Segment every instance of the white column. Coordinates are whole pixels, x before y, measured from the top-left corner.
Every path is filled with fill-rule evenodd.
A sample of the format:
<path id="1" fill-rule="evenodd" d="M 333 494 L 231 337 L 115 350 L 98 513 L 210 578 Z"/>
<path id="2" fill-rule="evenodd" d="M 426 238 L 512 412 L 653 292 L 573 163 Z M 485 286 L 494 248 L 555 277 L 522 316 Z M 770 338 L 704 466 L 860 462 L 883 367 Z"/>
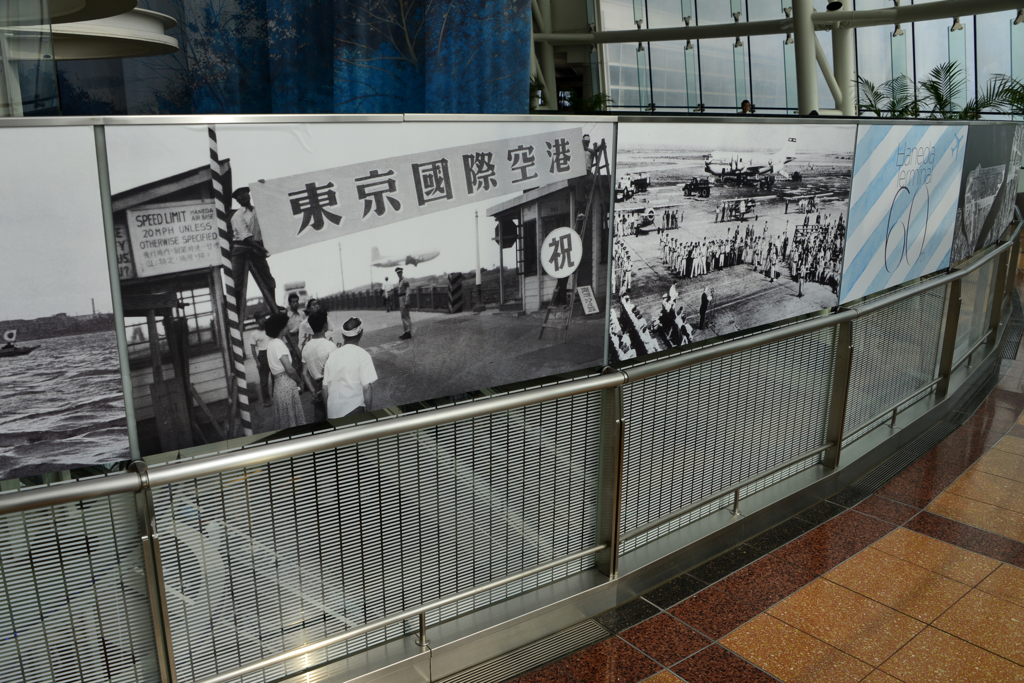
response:
<path id="1" fill-rule="evenodd" d="M 855 33 L 853 29 L 847 28 L 841 28 L 837 26 L 832 32 L 833 48 L 833 63 L 834 73 L 842 98 L 838 106 L 844 116 L 856 116 L 858 112 L 857 100 L 856 67 Z"/>
<path id="2" fill-rule="evenodd" d="M 806 116 L 813 110 L 818 110 L 817 76 L 816 55 L 814 29 L 811 17 L 813 9 L 812 0 L 793 0 L 794 28 L 798 97 L 798 106 L 800 115 Z"/>

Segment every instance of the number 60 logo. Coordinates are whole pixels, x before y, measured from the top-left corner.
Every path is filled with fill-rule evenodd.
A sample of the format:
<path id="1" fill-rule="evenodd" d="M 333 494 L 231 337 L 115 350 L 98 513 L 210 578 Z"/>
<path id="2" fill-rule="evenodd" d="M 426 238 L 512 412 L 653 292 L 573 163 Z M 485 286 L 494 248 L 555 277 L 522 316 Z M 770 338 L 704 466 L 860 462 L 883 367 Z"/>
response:
<path id="1" fill-rule="evenodd" d="M 928 225 L 930 217 L 930 191 L 927 185 L 920 185 L 911 198 L 910 191 L 906 186 L 901 186 L 894 197 L 888 216 L 884 254 L 886 271 L 892 274 L 905 260 L 909 268 L 915 265 L 922 254 L 927 241 Z M 915 205 L 918 206 L 918 216 L 922 203 L 925 213 L 925 223 L 920 239 L 921 246 L 911 262 L 910 258 L 909 229 L 915 217 Z M 891 255 L 889 245 L 892 234 L 895 229 L 902 229 L 902 239 L 898 238 L 897 245 Z M 896 210 L 896 203 L 905 192 L 909 200 L 909 207 Z M 925 192 L 925 197 L 921 203 L 917 202 L 922 188 Z M 895 264 L 890 267 L 891 256 L 895 256 Z M 906 221 L 899 220 L 906 215 Z"/>

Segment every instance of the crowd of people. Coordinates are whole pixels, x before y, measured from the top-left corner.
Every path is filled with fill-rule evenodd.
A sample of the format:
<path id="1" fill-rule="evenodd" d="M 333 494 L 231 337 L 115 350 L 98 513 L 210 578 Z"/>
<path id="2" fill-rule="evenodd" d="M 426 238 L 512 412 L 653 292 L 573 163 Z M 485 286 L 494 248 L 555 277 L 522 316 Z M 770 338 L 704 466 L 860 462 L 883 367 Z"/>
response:
<path id="1" fill-rule="evenodd" d="M 372 386 L 378 377 L 370 354 L 360 347 L 363 334 L 362 320 L 352 316 L 336 331 L 317 299 L 309 299 L 305 308 L 300 310 L 298 294 L 291 293 L 286 310 L 266 316 L 256 316 L 257 330 L 250 336 L 250 349 L 257 363 L 263 407 L 273 409 L 273 429 L 284 429 L 365 412 L 372 407 Z M 313 420 L 307 418 L 302 396 L 307 391 L 312 398 Z"/>
<path id="2" fill-rule="evenodd" d="M 844 232 L 843 218 L 840 214 L 836 219 L 819 213 L 812 224 L 810 214 L 805 215 L 803 224 L 795 226 L 793 240 L 790 239 L 788 226 L 783 234 L 769 235 L 767 221 L 758 235 L 758 229 L 750 223 L 743 231 L 737 224 L 731 236 L 727 233 L 724 238 L 685 241 L 662 235 L 661 240 L 662 256 L 672 276 L 681 279 L 699 278 L 712 271 L 744 265 L 763 275 L 771 282 L 778 280 L 787 267 L 791 278 L 799 283 L 816 282 L 830 287 L 834 293 L 838 291 Z"/>

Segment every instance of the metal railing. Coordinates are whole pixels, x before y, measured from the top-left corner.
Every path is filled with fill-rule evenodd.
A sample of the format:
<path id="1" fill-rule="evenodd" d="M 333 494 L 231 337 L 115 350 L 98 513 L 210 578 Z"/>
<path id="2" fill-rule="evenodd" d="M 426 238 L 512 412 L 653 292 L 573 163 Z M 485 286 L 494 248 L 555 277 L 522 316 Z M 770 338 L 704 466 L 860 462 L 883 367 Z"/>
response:
<path id="1" fill-rule="evenodd" d="M 388 418 L 287 441 L 148 468 L 138 463 L 129 471 L 84 481 L 63 483 L 0 495 L 0 516 L 128 493 L 139 494 L 138 511 L 162 678 L 175 681 L 173 651 L 152 497 L 152 489 L 274 462 L 598 391 L 602 392 L 602 471 L 608 475 L 603 490 L 605 513 L 594 545 L 525 570 L 350 629 L 342 633 L 205 678 L 201 683 L 223 683 L 415 617 L 419 620 L 418 644 L 427 647 L 426 613 L 583 558 L 597 555 L 597 569 L 612 579 L 617 578 L 620 545 L 718 500 L 731 496 L 734 515 L 739 512 L 741 490 L 819 455 L 826 469 L 839 467 L 844 436 L 891 414 L 891 425 L 902 407 L 933 391 L 942 396 L 948 391 L 951 375 L 986 343 L 994 340 L 1001 321 L 1001 312 L 1019 252 L 1020 222 L 1007 230 L 1008 240 L 992 247 L 966 268 L 940 275 L 852 307 L 748 336 L 617 369 L 608 368 L 601 375 L 480 399 L 418 413 Z M 632 529 L 620 529 L 620 507 L 623 488 L 624 426 L 621 386 L 831 327 L 837 331 L 828 411 L 823 423 L 823 444 Z M 850 381 L 852 349 L 852 321 L 943 286 L 949 290 L 946 323 L 938 353 L 937 376 L 873 418 L 851 429 L 845 427 L 846 405 Z M 998 263 L 989 302 L 990 330 L 954 364 L 960 302 L 959 293 L 961 280 L 989 263 Z"/>

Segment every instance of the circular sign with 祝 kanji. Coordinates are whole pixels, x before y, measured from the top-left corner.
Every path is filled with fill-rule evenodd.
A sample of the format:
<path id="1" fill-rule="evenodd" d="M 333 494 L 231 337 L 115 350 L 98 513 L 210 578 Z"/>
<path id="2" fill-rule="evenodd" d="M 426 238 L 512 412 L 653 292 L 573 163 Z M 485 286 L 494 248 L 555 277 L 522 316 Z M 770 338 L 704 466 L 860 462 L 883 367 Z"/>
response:
<path id="1" fill-rule="evenodd" d="M 583 254 L 583 241 L 576 231 L 568 227 L 561 227 L 554 230 L 544 237 L 540 252 L 542 267 L 547 274 L 558 279 L 567 277 L 576 271 L 581 261 Z"/>

